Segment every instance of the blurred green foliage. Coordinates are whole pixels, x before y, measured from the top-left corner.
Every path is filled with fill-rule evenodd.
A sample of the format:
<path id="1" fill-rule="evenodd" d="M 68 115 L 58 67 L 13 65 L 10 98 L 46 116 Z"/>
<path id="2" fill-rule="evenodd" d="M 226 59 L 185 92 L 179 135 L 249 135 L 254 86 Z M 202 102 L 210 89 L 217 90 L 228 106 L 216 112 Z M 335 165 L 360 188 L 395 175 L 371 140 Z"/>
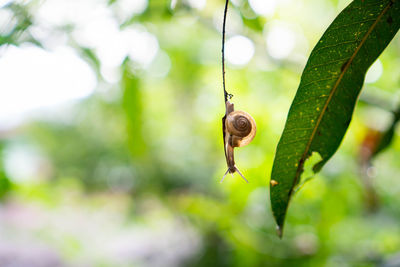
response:
<path id="1" fill-rule="evenodd" d="M 295 195 L 287 221 L 285 237 L 282 241 L 277 236 L 269 204 L 268 185 L 275 148 L 283 128 L 288 109 L 296 90 L 308 53 L 335 16 L 350 1 L 283 1 L 271 16 L 257 16 L 246 1 L 233 1 L 228 19 L 228 36 L 244 35 L 254 42 L 255 56 L 246 66 L 227 65 L 227 84 L 236 108 L 251 113 L 257 123 L 258 133 L 252 144 L 237 151 L 237 164 L 251 183 L 247 185 L 238 177 L 227 177 L 223 184 L 218 183 L 226 169 L 222 142 L 221 119 L 224 111 L 220 63 L 220 27 L 224 1 L 208 1 L 204 9 L 198 10 L 189 6 L 190 1 L 177 1 L 174 7 L 167 1 L 150 1 L 144 12 L 120 19 L 114 12 L 121 30 L 140 26 L 158 39 L 159 50 L 153 62 L 145 68 L 127 56 L 118 68 L 118 80 L 109 83 L 100 70 L 102 62 L 96 49 L 81 45 L 74 34 L 74 24 L 52 28 L 52 34 L 63 33 L 65 45 L 71 46 L 92 67 L 98 78 L 97 89 L 88 98 L 52 108 L 58 111 L 50 116 L 34 116 L 15 127 L 1 132 L 0 191 L 3 201 L 0 214 L 6 218 L 16 206 L 25 219 L 3 219 L 1 227 L 7 231 L 7 243 L 29 240 L 52 247 L 67 265 L 88 264 L 94 266 L 160 266 L 159 259 L 163 266 L 370 266 L 389 264 L 400 256 L 400 194 L 399 171 L 400 143 L 396 129 L 392 145 L 374 159 L 370 171 L 373 175 L 373 183 L 381 205 L 375 213 L 368 213 L 364 206 L 364 189 L 359 168 L 359 149 L 369 128 L 390 120 L 390 113 L 367 104 L 360 105 L 339 152 L 320 173 Z M 1 35 L 3 47 L 13 44 L 24 47 L 28 42 L 47 48 L 43 41 L 30 36 L 36 13 L 43 1 L 13 2 L 2 8 L 13 11 L 15 23 L 12 32 Z M 395 102 L 400 84 L 400 40 L 398 35 L 381 57 L 384 72 L 378 81 L 365 86 L 365 92 L 385 97 L 389 103 Z M 269 27 L 278 22 L 290 25 L 296 34 L 297 42 L 292 54 L 283 59 L 273 58 L 265 47 Z M 15 149 L 30 152 L 39 163 L 31 179 L 21 179 L 9 159 Z M 112 11 L 120 0 L 108 1 L 106 8 Z"/>

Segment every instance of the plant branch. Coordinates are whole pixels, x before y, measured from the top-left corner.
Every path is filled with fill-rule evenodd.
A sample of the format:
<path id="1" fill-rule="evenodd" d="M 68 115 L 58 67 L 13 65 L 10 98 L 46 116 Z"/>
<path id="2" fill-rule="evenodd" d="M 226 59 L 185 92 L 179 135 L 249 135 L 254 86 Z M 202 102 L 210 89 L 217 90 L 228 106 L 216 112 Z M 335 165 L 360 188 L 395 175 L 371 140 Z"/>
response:
<path id="1" fill-rule="evenodd" d="M 224 97 L 224 101 L 227 102 L 228 100 L 228 95 L 230 98 L 230 94 L 226 91 L 225 80 L 225 39 L 225 34 L 226 22 L 227 12 L 228 8 L 229 0 L 226 0 L 223 19 L 222 39 L 222 71 L 223 85 Z"/>

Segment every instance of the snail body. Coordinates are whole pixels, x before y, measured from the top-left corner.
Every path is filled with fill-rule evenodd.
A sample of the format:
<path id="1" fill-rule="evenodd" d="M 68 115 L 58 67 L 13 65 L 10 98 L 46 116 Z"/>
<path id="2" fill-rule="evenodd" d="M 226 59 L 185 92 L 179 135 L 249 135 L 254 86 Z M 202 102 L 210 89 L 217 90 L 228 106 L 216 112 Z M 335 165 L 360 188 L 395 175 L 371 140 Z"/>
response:
<path id="1" fill-rule="evenodd" d="M 232 173 L 238 172 L 241 177 L 247 182 L 247 180 L 235 165 L 234 156 L 234 148 L 244 146 L 250 143 L 254 139 L 256 132 L 256 125 L 255 121 L 249 113 L 242 111 L 234 111 L 234 104 L 226 100 L 226 113 L 223 119 L 223 127 L 224 145 L 225 155 L 227 163 L 228 168 L 221 181 L 221 183 L 228 173 L 234 174 Z"/>

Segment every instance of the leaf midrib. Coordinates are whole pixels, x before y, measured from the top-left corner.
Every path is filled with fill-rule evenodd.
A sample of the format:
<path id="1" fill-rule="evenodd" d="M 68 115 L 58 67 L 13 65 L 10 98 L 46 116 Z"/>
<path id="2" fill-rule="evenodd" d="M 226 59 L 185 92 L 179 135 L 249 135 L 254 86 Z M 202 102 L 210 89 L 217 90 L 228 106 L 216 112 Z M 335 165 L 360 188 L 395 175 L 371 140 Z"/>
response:
<path id="1" fill-rule="evenodd" d="M 327 108 L 343 77 L 358 53 L 370 35 L 373 30 L 382 18 L 385 13 L 386 13 L 393 3 L 391 0 L 379 15 L 376 20 L 371 26 L 352 55 L 347 62 L 340 75 L 334 86 L 331 91 L 317 120 L 315 127 L 314 127 L 310 138 L 307 144 L 304 152 L 300 160 L 298 167 L 296 171 L 296 175 L 289 194 L 289 198 L 292 193 L 294 187 L 297 183 L 303 168 L 304 163 L 313 141 L 318 128 L 325 114 Z"/>

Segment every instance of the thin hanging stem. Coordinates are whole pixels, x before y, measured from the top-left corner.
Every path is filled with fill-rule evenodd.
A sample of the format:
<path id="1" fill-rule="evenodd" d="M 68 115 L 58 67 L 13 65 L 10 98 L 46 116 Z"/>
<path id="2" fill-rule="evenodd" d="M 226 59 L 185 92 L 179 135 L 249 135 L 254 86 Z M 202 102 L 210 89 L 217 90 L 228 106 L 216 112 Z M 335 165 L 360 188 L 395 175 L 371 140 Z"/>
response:
<path id="1" fill-rule="evenodd" d="M 225 50 L 225 31 L 227 12 L 228 8 L 229 0 L 226 0 L 224 12 L 223 22 L 222 37 L 222 72 L 224 97 L 224 101 L 227 102 L 228 100 L 228 95 L 230 98 L 230 94 L 226 91 L 225 80 L 225 53 L 224 48 Z"/>

